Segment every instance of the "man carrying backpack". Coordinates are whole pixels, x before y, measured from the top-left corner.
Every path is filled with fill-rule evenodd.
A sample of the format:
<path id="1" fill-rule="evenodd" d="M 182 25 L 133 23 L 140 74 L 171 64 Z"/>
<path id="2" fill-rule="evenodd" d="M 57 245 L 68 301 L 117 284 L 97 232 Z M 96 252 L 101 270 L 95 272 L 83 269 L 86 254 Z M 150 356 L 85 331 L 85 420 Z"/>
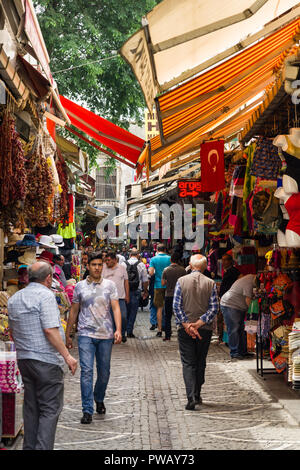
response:
<path id="1" fill-rule="evenodd" d="M 133 248 L 130 253 L 130 257 L 128 261 L 126 261 L 128 277 L 130 298 L 127 307 L 127 338 L 135 338 L 133 331 L 135 321 L 139 306 L 141 294 L 144 299 L 148 297 L 148 277 L 146 268 L 144 263 L 140 262 L 138 258 L 138 252 L 136 248 Z"/>

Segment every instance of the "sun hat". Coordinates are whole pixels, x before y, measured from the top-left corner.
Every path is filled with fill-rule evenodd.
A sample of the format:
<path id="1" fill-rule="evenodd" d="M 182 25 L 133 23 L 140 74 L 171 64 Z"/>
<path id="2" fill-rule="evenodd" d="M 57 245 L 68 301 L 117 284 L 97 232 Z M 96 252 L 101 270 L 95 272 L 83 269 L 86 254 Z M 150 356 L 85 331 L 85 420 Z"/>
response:
<path id="1" fill-rule="evenodd" d="M 15 293 L 19 291 L 19 289 L 17 285 L 9 285 L 7 288 L 7 293 L 11 296 L 15 294 Z"/>
<path id="2" fill-rule="evenodd" d="M 8 235 L 8 241 L 7 246 L 13 246 L 18 242 L 22 240 L 23 240 L 24 236 L 25 235 L 21 235 L 14 233 Z"/>
<path id="3" fill-rule="evenodd" d="M 23 239 L 16 242 L 16 246 L 21 247 L 26 246 L 24 247 L 34 246 L 38 246 L 40 245 L 36 242 L 35 235 L 33 234 L 26 234 Z"/>
<path id="4" fill-rule="evenodd" d="M 53 234 L 55 235 L 51 235 L 51 238 L 53 242 L 54 242 L 56 247 L 64 247 L 64 243 L 63 238 L 62 236 L 58 234 Z"/>
<path id="5" fill-rule="evenodd" d="M 18 258 L 18 259 L 20 263 L 28 266 L 34 264 L 37 260 L 35 251 L 30 250 L 26 250 L 23 255 Z"/>
<path id="6" fill-rule="evenodd" d="M 39 244 L 43 246 L 43 247 L 52 248 L 56 248 L 56 247 L 55 243 L 51 237 L 52 236 L 42 235 L 41 235 L 39 239 Z"/>
<path id="7" fill-rule="evenodd" d="M 44 261 L 48 262 L 52 265 L 54 265 L 53 260 L 53 255 L 52 253 L 45 250 L 39 256 L 38 261 Z"/>

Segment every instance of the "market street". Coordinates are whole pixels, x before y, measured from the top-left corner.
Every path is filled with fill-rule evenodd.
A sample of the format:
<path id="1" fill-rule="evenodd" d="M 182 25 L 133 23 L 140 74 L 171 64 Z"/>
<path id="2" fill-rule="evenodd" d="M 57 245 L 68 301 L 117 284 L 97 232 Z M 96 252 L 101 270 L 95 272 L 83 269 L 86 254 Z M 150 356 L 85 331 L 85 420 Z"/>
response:
<path id="1" fill-rule="evenodd" d="M 68 372 L 65 378 L 65 389 L 64 408 L 61 414 L 56 435 L 55 450 L 193 450 L 197 449 L 214 450 L 296 450 L 300 450 L 299 424 L 292 416 L 281 400 L 264 388 L 264 381 L 257 377 L 254 359 L 230 363 L 227 346 L 218 346 L 214 339 L 211 345 L 207 362 L 206 382 L 203 388 L 203 406 L 197 406 L 195 411 L 185 411 L 186 398 L 176 336 L 173 336 L 171 342 L 164 343 L 154 332 L 149 331 L 148 312 L 139 311 L 135 333 L 137 337 L 113 348 L 111 376 L 105 401 L 107 412 L 105 416 L 94 415 L 92 425 L 81 425 L 80 368 L 74 377 Z M 272 391 L 277 389 L 289 399 L 286 403 L 297 402 L 298 394 L 284 384 L 283 378 L 276 374 L 273 378 Z M 13 448 L 22 449 L 22 438 L 20 436 Z"/>

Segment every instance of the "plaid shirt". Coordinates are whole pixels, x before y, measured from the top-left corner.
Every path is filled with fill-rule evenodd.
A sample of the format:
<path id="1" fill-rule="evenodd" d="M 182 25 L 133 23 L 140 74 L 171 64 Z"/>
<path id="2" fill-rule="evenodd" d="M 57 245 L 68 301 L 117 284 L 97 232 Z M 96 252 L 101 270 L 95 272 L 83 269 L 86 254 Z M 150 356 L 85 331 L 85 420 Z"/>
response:
<path id="1" fill-rule="evenodd" d="M 64 364 L 63 358 L 51 344 L 45 335 L 44 330 L 49 328 L 58 328 L 64 342 L 65 337 L 60 318 L 60 314 L 54 293 L 45 286 L 39 283 L 32 282 L 26 288 L 22 289 L 12 296 L 8 301 L 9 326 L 11 330 L 15 344 L 17 353 L 17 359 L 31 359 L 58 365 L 63 368 Z"/>
<path id="2" fill-rule="evenodd" d="M 183 297 L 181 287 L 179 282 L 177 281 L 175 288 L 173 302 L 173 309 L 175 317 L 176 325 L 179 326 L 183 323 L 189 322 L 187 316 L 183 309 Z M 217 289 L 216 284 L 214 284 L 212 292 L 210 297 L 209 302 L 208 308 L 205 314 L 199 317 L 204 323 L 208 324 L 212 322 L 219 309 L 219 303 Z"/>

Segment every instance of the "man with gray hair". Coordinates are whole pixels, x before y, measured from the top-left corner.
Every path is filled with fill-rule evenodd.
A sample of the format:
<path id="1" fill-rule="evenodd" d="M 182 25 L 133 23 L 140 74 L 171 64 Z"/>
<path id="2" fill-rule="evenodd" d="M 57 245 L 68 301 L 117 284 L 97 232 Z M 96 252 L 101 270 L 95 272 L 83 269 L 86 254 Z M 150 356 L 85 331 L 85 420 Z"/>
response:
<path id="1" fill-rule="evenodd" d="M 77 360 L 71 356 L 65 345 L 65 338 L 60 319 L 60 314 L 54 294 L 51 290 L 52 278 L 52 268 L 48 262 L 39 261 L 28 267 L 29 285 L 15 294 L 8 300 L 9 327 L 16 347 L 17 359 L 24 386 L 24 437 L 23 450 L 52 450 L 54 445 L 57 422 L 63 406 L 63 367 L 65 361 L 74 376 L 77 366 Z"/>
<path id="2" fill-rule="evenodd" d="M 207 356 L 212 334 L 212 323 L 213 319 L 218 312 L 219 307 L 217 290 L 215 282 L 204 275 L 203 273 L 207 267 L 207 261 L 205 257 L 199 254 L 192 256 L 190 261 L 192 272 L 184 277 L 179 278 L 176 284 L 174 293 L 173 308 L 175 316 L 178 333 L 179 348 L 183 367 L 183 374 L 188 402 L 187 401 L 186 410 L 194 410 L 196 404 L 202 404 L 201 393 L 201 388 L 205 381 L 206 356 Z"/>

